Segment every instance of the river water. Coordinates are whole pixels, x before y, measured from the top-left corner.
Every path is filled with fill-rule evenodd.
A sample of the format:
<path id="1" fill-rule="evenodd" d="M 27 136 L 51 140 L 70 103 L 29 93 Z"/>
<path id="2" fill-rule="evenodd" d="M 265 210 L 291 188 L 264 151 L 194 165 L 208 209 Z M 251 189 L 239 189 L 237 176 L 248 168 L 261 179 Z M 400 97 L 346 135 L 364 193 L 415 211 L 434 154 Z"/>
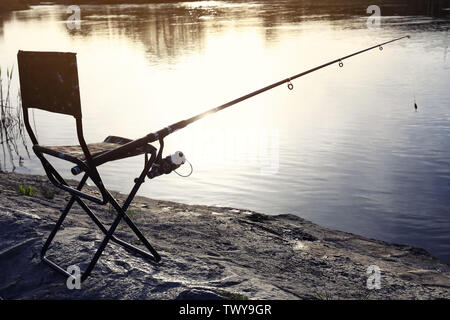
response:
<path id="1" fill-rule="evenodd" d="M 168 137 L 165 149 L 168 154 L 181 149 L 193 165 L 194 171 L 189 178 L 169 175 L 144 183 L 140 195 L 187 203 L 236 207 L 271 214 L 294 214 L 325 226 L 383 240 L 422 247 L 450 263 L 450 62 L 448 21 L 424 16 L 410 16 L 405 9 L 398 15 L 382 15 L 380 28 L 367 28 L 366 7 L 355 4 L 346 6 L 323 6 L 311 1 L 279 1 L 207 1 L 144 5 L 82 6 L 80 29 L 70 29 L 66 22 L 69 15 L 65 6 L 37 6 L 0 17 L 0 61 L 3 68 L 15 66 L 17 50 L 77 52 L 85 136 L 88 142 L 97 142 L 112 134 L 136 138 L 317 65 L 375 44 L 408 34 L 412 40 L 403 40 L 345 61 L 342 68 L 335 65 L 293 81 L 294 89 L 290 90 L 284 85 L 196 123 Z M 76 144 L 73 119 L 36 110 L 33 116 L 41 144 Z M 106 186 L 127 193 L 144 162 L 141 156 L 104 165 L 101 170 Z M 29 159 L 24 153 L 25 159 L 15 170 L 22 173 L 43 174 L 43 170 L 33 154 Z M 17 73 L 14 73 L 12 90 L 17 92 Z M 190 166 L 184 166 L 179 173 L 188 175 Z M 71 168 L 56 159 L 57 168 Z M 3 160 L 2 165 L 11 171 L 11 165 Z M 72 177 L 67 169 L 65 176 Z"/>

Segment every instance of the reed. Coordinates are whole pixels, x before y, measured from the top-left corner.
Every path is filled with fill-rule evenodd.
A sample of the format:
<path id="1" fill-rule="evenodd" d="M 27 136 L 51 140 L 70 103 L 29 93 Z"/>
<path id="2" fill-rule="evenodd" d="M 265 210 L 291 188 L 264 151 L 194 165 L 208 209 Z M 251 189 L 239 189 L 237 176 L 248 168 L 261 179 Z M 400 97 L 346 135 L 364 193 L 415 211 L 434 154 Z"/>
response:
<path id="1" fill-rule="evenodd" d="M 22 166 L 24 158 L 23 153 L 30 157 L 25 133 L 21 101 L 20 96 L 20 91 L 13 95 L 12 90 L 13 68 L 6 68 L 6 75 L 2 73 L 4 69 L 0 65 L 0 142 L 2 154 L 2 158 L 0 160 L 0 171 L 5 171 L 10 167 L 14 172 L 17 167 L 16 162 L 20 166 Z M 14 100 L 13 96 L 17 97 Z M 15 100 L 14 104 L 11 102 Z"/>

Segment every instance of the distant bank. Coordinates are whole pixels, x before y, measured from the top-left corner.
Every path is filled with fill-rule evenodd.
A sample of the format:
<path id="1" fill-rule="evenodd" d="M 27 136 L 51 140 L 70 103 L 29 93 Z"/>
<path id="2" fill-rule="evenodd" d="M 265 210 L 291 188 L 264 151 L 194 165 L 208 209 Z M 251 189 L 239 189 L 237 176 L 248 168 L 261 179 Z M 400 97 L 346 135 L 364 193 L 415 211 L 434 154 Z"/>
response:
<path id="1" fill-rule="evenodd" d="M 450 0 L 378 0 L 376 5 L 380 6 L 382 14 L 387 15 L 419 15 L 442 16 L 447 16 L 450 11 Z M 196 1 L 197 0 L 56 0 L 52 1 L 30 0 L 0 0 L 0 13 L 16 10 L 23 10 L 29 8 L 30 5 L 49 4 L 62 4 L 66 5 L 83 4 L 134 4 L 157 3 Z M 342 11 L 346 12 L 345 5 L 351 3 L 354 9 L 355 4 L 360 4 L 364 8 L 370 6 L 373 0 L 322 0 L 320 1 L 304 1 L 305 8 L 313 12 L 319 7 L 328 6 L 331 8 L 337 5 L 342 6 Z M 365 14 L 365 10 L 359 10 L 356 12 L 350 12 L 357 15 Z"/>
<path id="2" fill-rule="evenodd" d="M 30 5 L 51 4 L 63 4 L 67 5 L 78 4 L 142 4 L 147 3 L 170 2 L 182 2 L 178 0 L 57 0 L 51 1 L 29 0 L 0 0 L 0 13 L 2 13 L 17 10 L 22 10 L 29 9 Z"/>
<path id="3" fill-rule="evenodd" d="M 29 7 L 25 0 L 4 0 L 0 1 L 0 13 L 16 10 L 23 10 L 28 8 Z"/>

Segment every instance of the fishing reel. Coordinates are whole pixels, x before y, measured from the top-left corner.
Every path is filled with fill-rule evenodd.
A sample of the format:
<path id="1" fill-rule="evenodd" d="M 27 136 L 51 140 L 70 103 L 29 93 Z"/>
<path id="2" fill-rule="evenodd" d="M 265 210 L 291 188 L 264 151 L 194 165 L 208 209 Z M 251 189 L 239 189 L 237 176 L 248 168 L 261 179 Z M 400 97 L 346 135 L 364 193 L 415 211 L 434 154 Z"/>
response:
<path id="1" fill-rule="evenodd" d="M 174 170 L 177 169 L 187 161 L 185 156 L 182 151 L 178 151 L 173 154 L 160 159 L 161 160 L 156 160 L 151 169 L 147 174 L 147 178 L 151 179 L 164 174 L 169 174 L 172 172 L 174 172 L 181 176 L 183 176 Z M 192 172 L 192 164 L 191 166 L 191 173 L 185 177 L 189 176 Z"/>

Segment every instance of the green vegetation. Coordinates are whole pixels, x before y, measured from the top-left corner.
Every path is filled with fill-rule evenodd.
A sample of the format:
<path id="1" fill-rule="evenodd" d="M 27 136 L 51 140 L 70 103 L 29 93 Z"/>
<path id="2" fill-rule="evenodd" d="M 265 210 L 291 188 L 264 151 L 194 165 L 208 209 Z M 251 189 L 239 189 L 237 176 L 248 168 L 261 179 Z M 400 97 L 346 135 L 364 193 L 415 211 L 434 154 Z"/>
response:
<path id="1" fill-rule="evenodd" d="M 133 209 L 129 209 L 126 211 L 126 215 L 127 214 L 129 218 L 134 219 L 135 215 L 139 212 L 137 210 Z"/>
<path id="2" fill-rule="evenodd" d="M 0 65 L 0 144 L 3 157 L 0 160 L 0 171 L 7 171 L 7 162 L 9 162 L 13 172 L 16 167 L 14 159 L 17 158 L 20 166 L 24 158 L 22 156 L 19 151 L 19 144 L 21 143 L 24 147 L 25 151 L 29 157 L 27 142 L 25 135 L 24 125 L 20 98 L 20 94 L 17 94 L 17 102 L 13 105 L 13 94 L 11 89 L 13 73 L 13 68 L 6 68 L 6 76 L 4 80 L 3 76 L 5 75 Z"/>
<path id="3" fill-rule="evenodd" d="M 329 292 L 325 291 L 325 293 L 320 293 L 319 291 L 315 290 L 314 291 L 314 297 L 319 300 L 333 300 L 333 299 Z"/>
<path id="4" fill-rule="evenodd" d="M 18 189 L 20 193 L 21 194 L 27 196 L 34 196 L 37 192 L 37 191 L 36 187 L 32 186 L 28 186 L 20 185 L 19 184 Z"/>
<path id="5" fill-rule="evenodd" d="M 20 184 L 19 186 L 18 184 L 18 190 L 20 194 L 27 196 L 33 196 L 37 194 L 38 189 L 34 186 L 24 185 Z M 52 199 L 56 196 L 55 195 L 59 193 L 57 190 L 47 187 L 44 186 L 39 188 L 41 195 L 47 199 Z"/>
<path id="6" fill-rule="evenodd" d="M 246 296 L 239 293 L 232 292 L 228 291 L 219 291 L 218 294 L 223 297 L 230 300 L 248 300 L 250 299 Z"/>

